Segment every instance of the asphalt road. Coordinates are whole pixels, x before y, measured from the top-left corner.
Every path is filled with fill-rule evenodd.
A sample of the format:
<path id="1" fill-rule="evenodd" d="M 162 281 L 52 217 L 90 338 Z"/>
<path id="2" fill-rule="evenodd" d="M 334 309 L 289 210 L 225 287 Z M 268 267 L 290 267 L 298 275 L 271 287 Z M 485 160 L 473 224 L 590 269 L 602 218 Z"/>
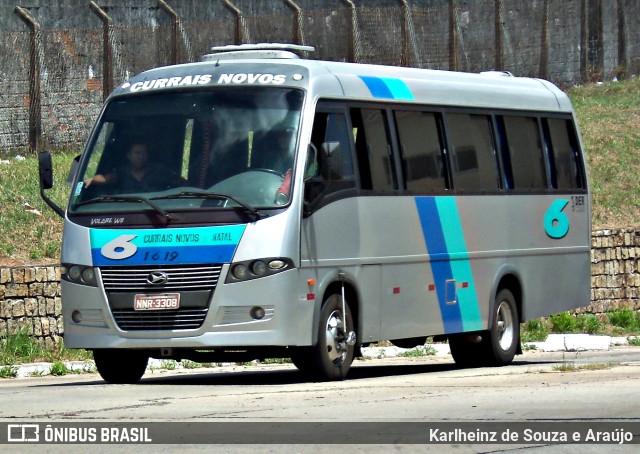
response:
<path id="1" fill-rule="evenodd" d="M 204 369 L 148 371 L 138 385 L 107 385 L 95 374 L 37 377 L 0 380 L 0 419 L 3 423 L 74 424 L 104 425 L 110 422 L 152 425 L 156 441 L 164 435 L 151 423 L 162 422 L 161 431 L 178 429 L 211 427 L 233 431 L 235 427 L 209 423 L 235 422 L 238 427 L 254 427 L 256 443 L 269 439 L 270 431 L 288 430 L 293 436 L 282 443 L 251 445 L 165 445 L 163 451 L 178 452 L 239 452 L 334 452 L 337 445 L 351 441 L 349 452 L 439 452 L 450 450 L 457 452 L 514 452 L 520 449 L 549 452 L 634 452 L 638 448 L 627 444 L 591 445 L 553 444 L 544 440 L 512 445 L 453 443 L 433 445 L 406 444 L 401 437 L 382 438 L 383 444 L 361 444 L 368 431 L 389 427 L 401 429 L 417 422 L 456 424 L 463 422 L 483 428 L 488 424 L 533 424 L 541 420 L 561 430 L 570 420 L 589 428 L 599 420 L 633 427 L 637 438 L 640 433 L 640 347 L 618 347 L 609 351 L 569 353 L 524 352 L 511 366 L 499 368 L 458 369 L 449 355 L 412 358 L 387 358 L 356 361 L 347 380 L 340 382 L 308 382 L 291 364 L 233 365 Z M 91 446 L 92 452 L 158 452 L 158 446 L 104 445 Z M 295 437 L 309 428 L 304 422 L 338 423 L 313 429 L 327 440 L 313 446 L 300 444 L 305 438 Z M 87 447 L 80 445 L 49 445 L 46 452 L 85 452 Z M 14 446 L 12 452 L 42 452 L 42 445 Z M 194 441 L 186 435 L 175 442 L 188 443 Z M 369 426 L 361 422 L 380 423 Z"/>

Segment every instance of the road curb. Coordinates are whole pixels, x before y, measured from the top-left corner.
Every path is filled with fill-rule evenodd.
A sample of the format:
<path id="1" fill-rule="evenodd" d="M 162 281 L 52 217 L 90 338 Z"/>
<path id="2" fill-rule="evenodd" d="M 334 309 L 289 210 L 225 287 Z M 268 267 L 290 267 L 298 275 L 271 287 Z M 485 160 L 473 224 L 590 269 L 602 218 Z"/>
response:
<path id="1" fill-rule="evenodd" d="M 615 346 L 629 345 L 628 338 L 636 338 L 640 336 L 623 337 L 601 336 L 582 334 L 550 334 L 544 342 L 523 342 L 523 350 L 538 350 L 544 352 L 606 351 Z M 362 352 L 365 357 L 381 359 L 386 357 L 441 356 L 450 355 L 449 345 L 445 343 L 436 343 L 408 349 L 393 346 L 375 347 L 362 347 Z M 7 366 L 3 367 L 15 368 L 15 378 L 38 377 L 56 374 L 54 363 L 42 362 Z M 86 373 L 95 372 L 95 363 L 91 360 L 84 361 L 62 361 L 67 371 L 73 373 Z M 165 369 L 165 360 L 149 359 L 149 369 Z M 175 363 L 175 369 L 183 369 L 180 363 Z"/>

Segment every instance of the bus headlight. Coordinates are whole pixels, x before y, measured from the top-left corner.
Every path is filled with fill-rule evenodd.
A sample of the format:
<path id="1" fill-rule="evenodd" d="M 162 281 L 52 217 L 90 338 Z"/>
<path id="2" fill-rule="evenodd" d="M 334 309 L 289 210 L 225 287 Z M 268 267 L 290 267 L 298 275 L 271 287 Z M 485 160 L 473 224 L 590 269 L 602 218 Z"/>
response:
<path id="1" fill-rule="evenodd" d="M 79 281 L 82 273 L 82 269 L 80 266 L 74 265 L 70 267 L 69 267 L 67 275 L 71 281 Z"/>
<path id="2" fill-rule="evenodd" d="M 96 285 L 96 277 L 94 268 L 90 267 L 87 267 L 82 271 L 81 276 L 81 280 L 85 283 L 89 285 Z"/>
<path id="3" fill-rule="evenodd" d="M 76 284 L 92 286 L 96 287 L 97 285 L 96 269 L 88 266 L 65 264 L 62 269 L 62 279 Z"/>
<path id="4" fill-rule="evenodd" d="M 225 283 L 231 283 L 245 281 L 269 276 L 290 269 L 294 268 L 293 260 L 286 258 L 275 257 L 273 258 L 264 258 L 240 262 L 232 263 L 229 273 Z"/>
<path id="5" fill-rule="evenodd" d="M 267 267 L 266 263 L 260 260 L 255 260 L 251 265 L 251 272 L 257 276 L 261 276 L 264 275 L 267 271 Z"/>
<path id="6" fill-rule="evenodd" d="M 239 264 L 232 267 L 232 274 L 235 279 L 240 280 L 245 280 L 247 277 L 249 273 L 247 266 L 243 264 Z"/>

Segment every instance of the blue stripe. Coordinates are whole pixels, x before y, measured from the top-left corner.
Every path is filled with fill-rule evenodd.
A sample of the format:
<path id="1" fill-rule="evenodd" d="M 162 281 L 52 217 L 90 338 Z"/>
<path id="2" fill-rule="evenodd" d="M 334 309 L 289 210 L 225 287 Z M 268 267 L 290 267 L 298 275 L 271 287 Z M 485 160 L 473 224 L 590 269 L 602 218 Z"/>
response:
<path id="1" fill-rule="evenodd" d="M 94 266 L 148 265 L 163 264 L 161 265 L 184 264 L 215 263 L 227 263 L 231 261 L 236 248 L 236 244 L 229 244 L 227 245 L 205 245 L 173 247 L 140 247 L 132 257 L 120 260 L 114 260 L 103 256 L 99 248 L 92 249 L 92 257 Z"/>
<path id="2" fill-rule="evenodd" d="M 436 200 L 434 197 L 416 197 L 415 200 L 423 233 L 431 260 L 431 266 L 445 333 L 462 332 L 463 327 L 459 304 L 446 304 L 446 281 L 453 278 L 453 271 L 451 266 L 450 257 Z"/>
<path id="3" fill-rule="evenodd" d="M 405 83 L 404 81 L 394 78 L 385 78 L 369 76 L 359 76 L 360 78 L 367 86 L 372 95 L 377 98 L 408 100 L 413 100 L 415 99 L 411 91 Z"/>
<path id="4" fill-rule="evenodd" d="M 367 86 L 372 95 L 377 98 L 383 98 L 394 99 L 394 98 L 390 90 L 381 78 L 376 77 L 364 76 L 358 76 L 363 80 Z"/>

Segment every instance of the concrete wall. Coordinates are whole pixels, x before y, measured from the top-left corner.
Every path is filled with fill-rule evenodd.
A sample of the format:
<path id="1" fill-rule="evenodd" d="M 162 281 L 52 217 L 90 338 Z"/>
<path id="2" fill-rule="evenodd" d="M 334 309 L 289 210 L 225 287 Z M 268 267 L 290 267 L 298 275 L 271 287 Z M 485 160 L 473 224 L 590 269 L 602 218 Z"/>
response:
<path id="1" fill-rule="evenodd" d="M 48 347 L 57 345 L 63 332 L 62 311 L 60 292 L 60 266 L 36 266 L 32 267 L 0 268 L 0 338 L 9 333 L 15 333 L 20 329 L 24 329 L 37 340 Z"/>
<path id="2" fill-rule="evenodd" d="M 40 342 L 49 345 L 58 343 L 63 332 L 60 291 L 60 268 L 56 266 L 36 266 L 28 267 L 0 268 L 0 338 L 23 327 Z M 592 239 L 592 259 L 591 300 L 589 305 L 575 312 L 599 314 L 608 311 L 623 308 L 629 308 L 636 311 L 640 310 L 640 231 L 631 229 L 594 231 Z"/>

